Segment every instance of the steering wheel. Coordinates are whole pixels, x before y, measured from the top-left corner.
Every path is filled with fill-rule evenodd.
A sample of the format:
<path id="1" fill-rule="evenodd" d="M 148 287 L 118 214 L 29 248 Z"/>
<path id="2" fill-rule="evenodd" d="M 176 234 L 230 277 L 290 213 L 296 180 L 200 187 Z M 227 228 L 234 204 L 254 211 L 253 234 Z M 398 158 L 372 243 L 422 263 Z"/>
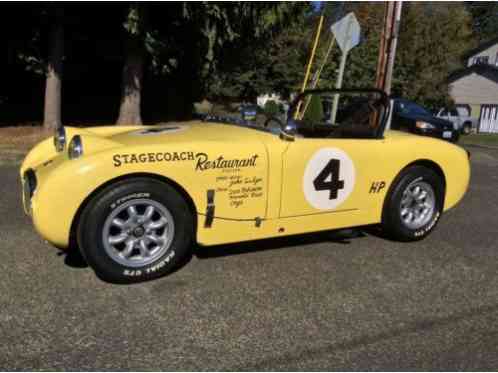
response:
<path id="1" fill-rule="evenodd" d="M 275 122 L 278 124 L 278 128 L 282 129 L 283 127 L 284 129 L 284 124 L 281 120 L 276 117 L 272 116 L 273 117 L 269 117 L 264 123 L 264 128 L 269 128 L 269 126 L 271 122 Z"/>

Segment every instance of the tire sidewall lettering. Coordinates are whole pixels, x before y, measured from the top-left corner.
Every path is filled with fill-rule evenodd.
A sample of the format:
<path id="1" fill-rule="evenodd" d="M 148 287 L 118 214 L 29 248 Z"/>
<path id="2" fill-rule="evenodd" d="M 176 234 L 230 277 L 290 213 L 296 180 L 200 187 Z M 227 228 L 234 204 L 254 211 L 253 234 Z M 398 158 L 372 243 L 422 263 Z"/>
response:
<path id="1" fill-rule="evenodd" d="M 147 192 L 137 192 L 139 193 L 135 193 L 122 197 L 121 197 L 114 202 L 110 204 L 110 209 L 113 210 L 117 207 L 126 202 L 132 199 L 150 198 L 151 194 Z"/>
<path id="2" fill-rule="evenodd" d="M 123 275 L 130 277 L 137 277 L 150 275 L 158 271 L 169 263 L 176 255 L 176 252 L 172 247 L 168 252 L 166 256 L 157 262 L 153 263 L 148 266 L 144 268 L 139 269 L 127 268 L 123 270 Z"/>
<path id="3" fill-rule="evenodd" d="M 431 231 L 435 226 L 439 219 L 441 214 L 440 213 L 438 210 L 434 215 L 430 222 L 424 227 L 416 231 L 414 231 L 413 235 L 416 237 L 420 237 L 425 235 Z"/>

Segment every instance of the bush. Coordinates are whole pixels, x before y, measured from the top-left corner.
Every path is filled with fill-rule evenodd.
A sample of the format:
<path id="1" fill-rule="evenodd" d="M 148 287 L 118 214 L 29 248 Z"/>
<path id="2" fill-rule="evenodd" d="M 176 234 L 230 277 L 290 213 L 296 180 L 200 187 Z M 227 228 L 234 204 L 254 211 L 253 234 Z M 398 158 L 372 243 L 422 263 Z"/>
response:
<path id="1" fill-rule="evenodd" d="M 278 104 L 274 101 L 272 100 L 268 100 L 265 105 L 264 108 L 265 114 L 268 116 L 277 116 L 282 113 L 281 112 L 281 111 Z"/>
<path id="2" fill-rule="evenodd" d="M 324 118 L 323 105 L 322 107 L 321 97 L 318 95 L 312 95 L 311 98 L 310 102 L 304 115 L 304 121 L 315 123 L 318 123 L 323 122 Z M 305 106 L 305 102 L 303 105 Z"/>

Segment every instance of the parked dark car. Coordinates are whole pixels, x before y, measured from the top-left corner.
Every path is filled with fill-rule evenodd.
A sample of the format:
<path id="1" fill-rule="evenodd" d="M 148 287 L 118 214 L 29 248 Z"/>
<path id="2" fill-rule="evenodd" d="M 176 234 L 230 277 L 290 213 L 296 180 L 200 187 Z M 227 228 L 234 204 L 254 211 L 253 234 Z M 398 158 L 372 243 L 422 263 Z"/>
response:
<path id="1" fill-rule="evenodd" d="M 447 120 L 435 117 L 430 111 L 419 105 L 409 100 L 397 98 L 398 99 L 393 99 L 393 113 L 391 123 L 391 128 L 408 131 L 417 134 L 440 138 L 452 142 L 457 142 L 461 133 L 455 129 L 453 123 Z"/>

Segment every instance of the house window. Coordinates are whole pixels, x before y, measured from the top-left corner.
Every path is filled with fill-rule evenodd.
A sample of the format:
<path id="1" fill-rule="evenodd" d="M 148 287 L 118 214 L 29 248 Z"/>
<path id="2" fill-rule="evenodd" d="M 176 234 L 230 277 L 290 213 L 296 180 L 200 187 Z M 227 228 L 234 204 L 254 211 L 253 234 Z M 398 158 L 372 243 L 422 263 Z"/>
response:
<path id="1" fill-rule="evenodd" d="M 474 65 L 487 64 L 489 63 L 489 56 L 476 56 L 478 57 L 474 57 L 474 61 L 473 63 Z"/>

